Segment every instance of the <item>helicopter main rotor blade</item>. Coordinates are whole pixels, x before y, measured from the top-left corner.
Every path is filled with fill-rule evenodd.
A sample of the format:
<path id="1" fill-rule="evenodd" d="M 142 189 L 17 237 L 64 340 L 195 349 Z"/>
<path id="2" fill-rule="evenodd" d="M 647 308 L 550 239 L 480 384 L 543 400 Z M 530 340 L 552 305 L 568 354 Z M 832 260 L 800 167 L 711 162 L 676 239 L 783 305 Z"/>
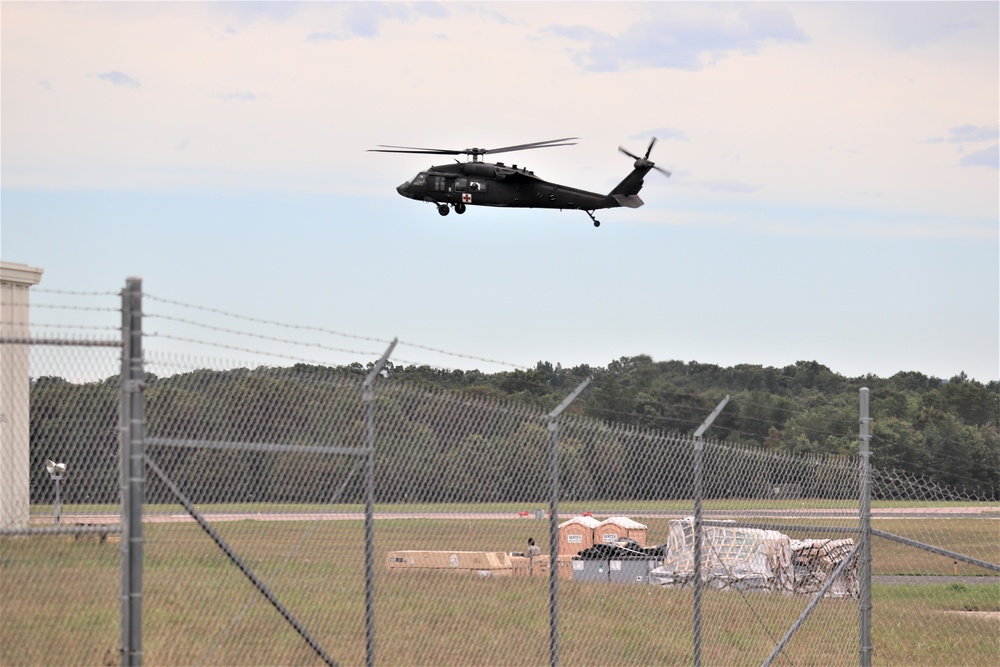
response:
<path id="1" fill-rule="evenodd" d="M 649 160 L 648 159 L 650 154 L 653 147 L 656 143 L 658 139 L 654 136 L 655 137 L 652 137 L 649 143 L 647 150 L 645 154 L 645 159 Z"/>
<path id="2" fill-rule="evenodd" d="M 543 141 L 490 149 L 482 149 L 482 153 L 493 153 L 510 152 L 529 149 L 571 145 L 575 145 L 575 141 L 576 137 L 565 138 Z M 571 143 L 557 143 L 559 142 L 573 142 Z"/>
<path id="3" fill-rule="evenodd" d="M 380 152 L 403 153 L 433 154 L 452 155 L 464 154 L 466 151 L 460 150 L 438 149 L 380 145 L 379 149 L 370 149 L 366 152 Z"/>
<path id="4" fill-rule="evenodd" d="M 561 143 L 571 141 L 578 138 L 571 138 L 557 139 L 503 147 L 493 149 L 485 148 L 447 149 L 398 146 L 390 145 L 381 145 L 376 149 L 369 149 L 368 152 L 407 153 L 422 154 L 453 155 L 461 154 L 479 156 L 489 153 L 497 153 L 558 146 L 575 145 L 575 143 Z"/>

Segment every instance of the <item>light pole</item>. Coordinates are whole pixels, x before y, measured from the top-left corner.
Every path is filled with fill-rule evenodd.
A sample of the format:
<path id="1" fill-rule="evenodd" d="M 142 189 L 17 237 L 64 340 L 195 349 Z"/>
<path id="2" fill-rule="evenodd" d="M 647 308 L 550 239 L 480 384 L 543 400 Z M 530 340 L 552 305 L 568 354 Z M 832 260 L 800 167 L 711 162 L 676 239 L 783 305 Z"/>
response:
<path id="1" fill-rule="evenodd" d="M 60 496 L 61 482 L 64 477 L 67 467 L 65 463 L 57 463 L 51 460 L 47 460 L 46 465 L 46 470 L 55 484 L 54 524 L 60 524 L 61 506 Z"/>

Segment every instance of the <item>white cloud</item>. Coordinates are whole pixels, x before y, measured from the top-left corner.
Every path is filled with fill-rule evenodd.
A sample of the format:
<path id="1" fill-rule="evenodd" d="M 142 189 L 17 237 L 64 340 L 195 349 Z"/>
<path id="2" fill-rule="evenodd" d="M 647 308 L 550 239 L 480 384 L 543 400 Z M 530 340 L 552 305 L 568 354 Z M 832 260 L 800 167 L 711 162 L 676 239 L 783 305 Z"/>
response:
<path id="1" fill-rule="evenodd" d="M 547 29 L 557 35 L 585 44 L 573 58 L 582 67 L 590 71 L 606 72 L 640 68 L 673 68 L 685 70 L 697 70 L 708 64 L 737 53 L 750 54 L 759 52 L 766 44 L 776 42 L 803 42 L 809 40 L 786 7 L 766 3 L 734 5 L 686 5 L 663 3 L 654 6 L 647 16 L 634 22 L 623 32 L 615 34 L 591 26 L 573 25 L 553 25 Z"/>
<path id="2" fill-rule="evenodd" d="M 902 7 L 900 3 L 875 3 L 852 3 L 846 8 L 853 16 L 856 29 L 861 33 L 870 35 L 891 48 L 899 50 L 912 50 L 951 41 L 980 40 L 983 31 L 996 33 L 998 21 L 997 2 L 911 2 Z"/>
<path id="3" fill-rule="evenodd" d="M 948 141 L 955 143 L 960 142 L 969 142 L 994 141 L 1000 138 L 1000 126 L 996 125 L 990 126 L 976 126 L 967 124 L 957 127 L 951 129 Z"/>
<path id="4" fill-rule="evenodd" d="M 136 88 L 140 86 L 139 82 L 130 76 L 120 71 L 115 70 L 106 72 L 93 74 L 95 77 L 109 82 L 117 86 Z"/>
<path id="5" fill-rule="evenodd" d="M 978 126 L 970 124 L 966 124 L 960 126 L 951 128 L 948 133 L 948 137 L 937 137 L 926 140 L 922 143 L 941 143 L 945 142 L 954 143 L 965 143 L 974 142 L 994 141 L 1000 137 L 1000 126 L 995 125 L 989 126 Z"/>
<path id="6" fill-rule="evenodd" d="M 994 146 L 971 153 L 967 155 L 960 160 L 961 167 L 986 167 L 994 169 L 1000 168 L 1000 145 L 994 145 Z"/>

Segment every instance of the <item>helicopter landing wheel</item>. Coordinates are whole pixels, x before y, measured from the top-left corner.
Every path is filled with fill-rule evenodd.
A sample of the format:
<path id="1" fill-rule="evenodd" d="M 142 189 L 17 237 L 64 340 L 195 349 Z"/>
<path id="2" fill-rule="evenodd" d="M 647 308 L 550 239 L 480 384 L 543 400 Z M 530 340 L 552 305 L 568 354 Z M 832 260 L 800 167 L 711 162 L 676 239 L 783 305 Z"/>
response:
<path id="1" fill-rule="evenodd" d="M 593 224 L 594 224 L 595 227 L 599 227 L 601 223 L 597 220 L 595 219 Z"/>
<path id="2" fill-rule="evenodd" d="M 593 212 L 594 211 L 585 210 L 585 212 L 592 220 L 595 227 L 599 227 L 600 223 L 596 218 Z"/>
<path id="3" fill-rule="evenodd" d="M 450 211 L 449 207 L 445 204 L 439 204 L 437 207 L 438 213 L 442 216 L 447 216 Z"/>
<path id="4" fill-rule="evenodd" d="M 466 205 L 463 203 L 457 203 L 454 207 L 455 212 L 460 215 L 465 213 L 466 209 Z"/>

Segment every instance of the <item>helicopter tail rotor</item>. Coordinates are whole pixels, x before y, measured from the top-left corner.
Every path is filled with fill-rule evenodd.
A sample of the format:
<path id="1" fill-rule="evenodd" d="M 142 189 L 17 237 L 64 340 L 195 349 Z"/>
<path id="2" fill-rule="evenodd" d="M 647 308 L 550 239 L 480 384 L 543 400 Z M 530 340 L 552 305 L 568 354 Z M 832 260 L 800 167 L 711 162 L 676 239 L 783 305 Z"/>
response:
<path id="1" fill-rule="evenodd" d="M 658 141 L 656 137 L 652 137 L 648 145 L 644 156 L 640 157 L 632 153 L 619 145 L 619 151 L 635 160 L 635 168 L 648 167 L 661 173 L 670 178 L 671 172 L 661 167 L 656 166 L 653 162 L 648 159 L 654 146 Z"/>

